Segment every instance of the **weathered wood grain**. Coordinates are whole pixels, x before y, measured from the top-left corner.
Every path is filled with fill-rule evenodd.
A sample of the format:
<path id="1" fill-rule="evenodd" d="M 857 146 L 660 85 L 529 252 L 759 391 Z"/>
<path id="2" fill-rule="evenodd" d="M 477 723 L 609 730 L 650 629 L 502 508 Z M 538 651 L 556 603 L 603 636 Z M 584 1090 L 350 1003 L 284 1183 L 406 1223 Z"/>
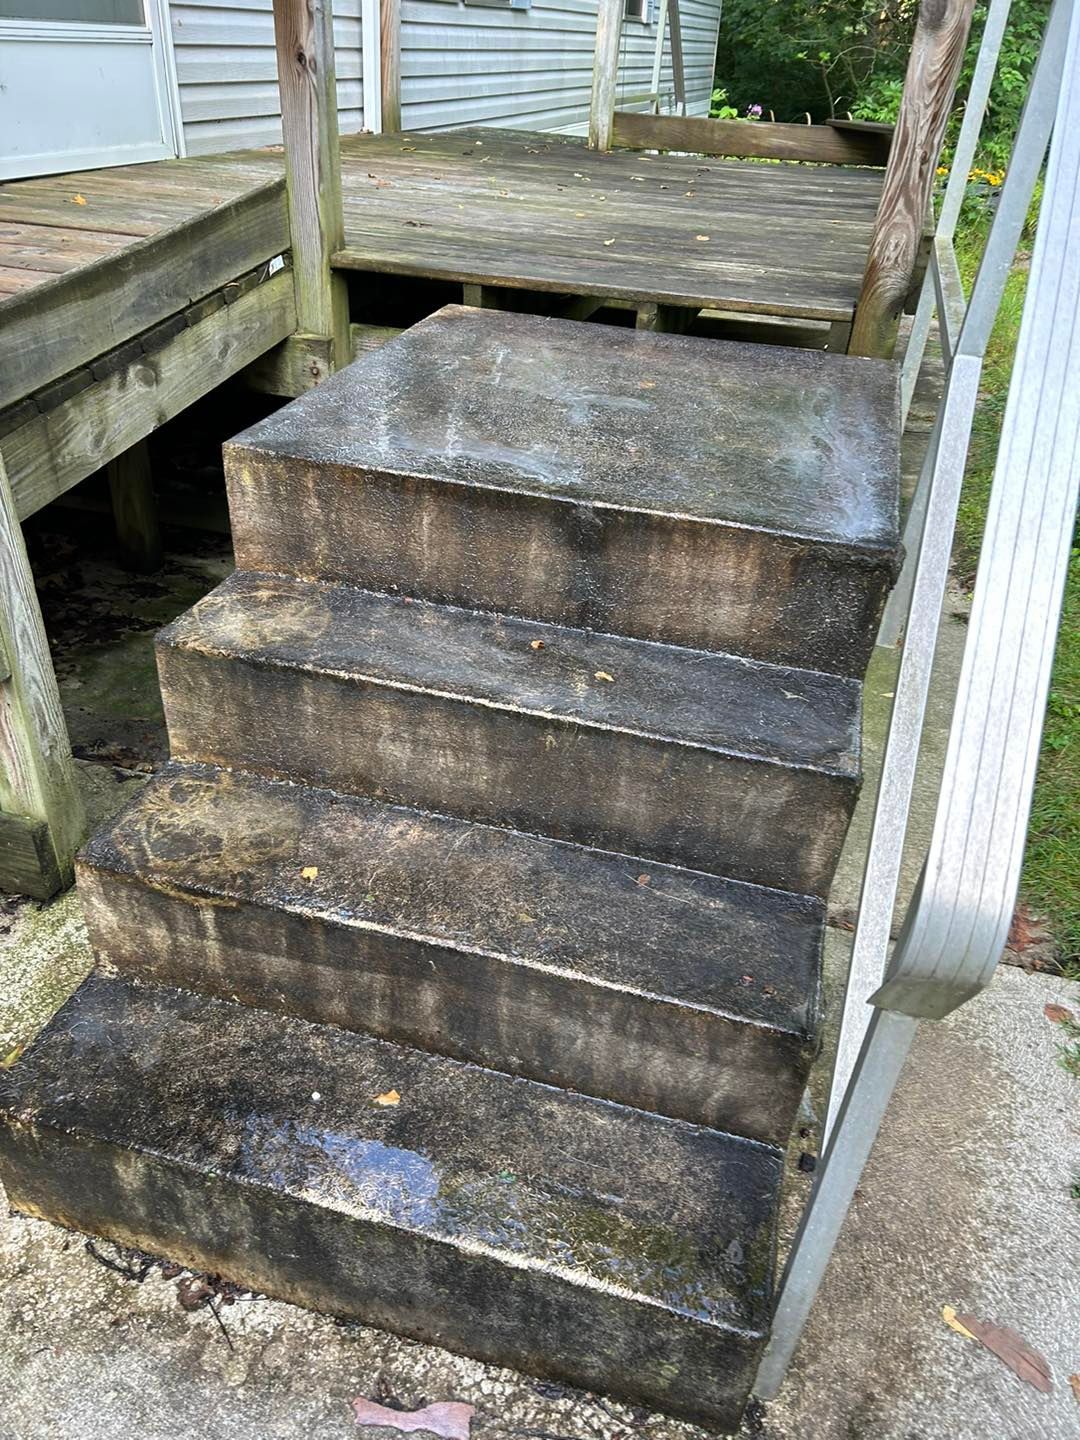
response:
<path id="1" fill-rule="evenodd" d="M 85 478 L 293 332 L 297 326 L 291 274 L 283 272 L 177 335 L 155 354 L 135 356 L 129 364 L 85 388 L 48 413 L 35 416 L 3 437 L 0 446 L 7 467 L 19 519 L 26 517 Z"/>
<path id="2" fill-rule="evenodd" d="M 308 334 L 326 337 L 330 341 L 332 364 L 348 363 L 348 299 L 345 278 L 333 275 L 329 259 L 344 243 L 331 0 L 274 0 L 275 35 L 282 111 L 289 218 L 298 328 Z"/>
<path id="3" fill-rule="evenodd" d="M 75 852 L 85 836 L 85 813 L 78 790 L 67 731 L 32 573 L 7 472 L 0 457 L 0 648 L 8 674 L 0 684 L 0 808 L 8 815 L 48 827 L 48 847 L 40 829 L 5 825 L 6 843 L 0 845 L 0 888 L 33 887 L 32 856 L 39 855 L 39 880 L 32 892 L 43 898 L 71 880 Z M 10 850 L 11 869 L 5 874 L 2 863 L 5 850 Z M 16 843 L 18 830 L 24 843 Z"/>
<path id="4" fill-rule="evenodd" d="M 400 0 L 380 0 L 379 10 L 381 120 L 382 130 L 396 133 L 401 127 L 401 23 Z"/>
<path id="5" fill-rule="evenodd" d="M 88 264 L 49 279 L 4 302 L 0 310 L 0 407 L 6 406 L 134 336 L 289 247 L 282 181 L 262 180 L 241 197 L 198 213 L 127 247 L 102 254 Z M 0 194 L 17 191 L 15 185 Z"/>
<path id="6" fill-rule="evenodd" d="M 608 152 L 612 144 L 612 127 L 616 100 L 619 48 L 625 0 L 598 0 L 598 8 L 588 135 L 589 149 Z"/>
<path id="7" fill-rule="evenodd" d="M 669 30 L 674 97 L 680 115 L 686 115 L 686 95 L 684 58 L 679 0 L 668 0 L 667 9 L 667 21 Z"/>
<path id="8" fill-rule="evenodd" d="M 334 261 L 343 268 L 375 273 L 425 276 L 467 284 L 697 308 L 708 307 L 850 323 L 880 192 L 881 174 L 872 170 L 705 161 L 681 155 L 591 151 L 576 137 L 476 129 L 453 132 L 347 137 L 343 144 L 343 197 L 347 242 Z"/>
<path id="9" fill-rule="evenodd" d="M 850 353 L 886 357 L 893 354 L 900 314 L 907 299 L 916 266 L 924 217 L 932 194 L 935 172 L 964 56 L 975 0 L 922 0 L 894 138 L 856 310 L 850 343 Z"/>
<path id="10" fill-rule="evenodd" d="M 0 811 L 0 891 L 48 901 L 65 883 L 58 869 L 48 826 L 43 822 L 34 821 Z"/>
<path id="11" fill-rule="evenodd" d="M 879 132 L 842 131 L 827 125 L 804 125 L 645 114 L 628 111 L 614 112 L 613 144 L 642 149 L 664 149 L 716 156 L 770 158 L 843 165 L 885 166 L 889 151 L 889 138 Z"/>

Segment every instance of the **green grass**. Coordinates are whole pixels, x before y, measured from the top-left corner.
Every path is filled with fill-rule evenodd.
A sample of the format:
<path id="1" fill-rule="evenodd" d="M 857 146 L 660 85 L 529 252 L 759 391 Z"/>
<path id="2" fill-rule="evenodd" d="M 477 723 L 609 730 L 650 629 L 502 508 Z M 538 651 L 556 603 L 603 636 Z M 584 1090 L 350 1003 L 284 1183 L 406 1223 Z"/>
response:
<path id="1" fill-rule="evenodd" d="M 1021 884 L 1021 898 L 1050 925 L 1067 973 L 1080 981 L 1080 549 L 1074 539 L 1029 830 L 1028 844 Z M 955 572 L 965 588 L 973 585 L 1026 286 L 1028 255 L 1020 254 L 1010 276 L 987 353 L 957 525 L 954 555 Z M 985 222 L 977 221 L 957 236 L 957 254 L 965 282 L 970 288 L 985 236 Z"/>

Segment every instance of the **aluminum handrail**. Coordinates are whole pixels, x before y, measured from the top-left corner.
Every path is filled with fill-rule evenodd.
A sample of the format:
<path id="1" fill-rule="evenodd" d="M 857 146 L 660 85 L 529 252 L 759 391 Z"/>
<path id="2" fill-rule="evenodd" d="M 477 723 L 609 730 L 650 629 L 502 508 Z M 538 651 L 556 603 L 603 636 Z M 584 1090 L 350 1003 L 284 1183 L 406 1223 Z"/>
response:
<path id="1" fill-rule="evenodd" d="M 854 936 L 824 1134 L 829 1135 L 870 1019 L 867 1003 L 884 979 L 905 835 L 915 778 L 940 616 L 948 578 L 954 530 L 985 351 L 1046 150 L 1060 93 L 1071 0 L 1059 0 L 1050 17 L 1019 127 L 1011 163 L 946 378 L 943 398 L 904 530 L 909 556 L 885 612 L 884 631 L 892 607 L 898 614 L 896 628 L 905 632 Z"/>
<path id="2" fill-rule="evenodd" d="M 874 835 L 889 867 L 898 867 L 914 764 L 936 631 L 951 538 L 982 357 L 1024 218 L 1016 219 L 1027 174 L 1033 186 L 1045 147 L 1038 144 L 1047 105 L 1055 112 L 1051 152 L 1012 379 L 1009 391 L 937 811 L 927 858 L 884 981 L 859 1009 L 869 1016 L 849 1079 L 834 1086 L 838 1103 L 811 1194 L 782 1278 L 771 1338 L 754 1389 L 765 1400 L 777 1394 L 920 1020 L 943 1016 L 987 985 L 1001 954 L 1016 896 L 1080 483 L 1080 251 L 1069 241 L 1080 233 L 1080 11 L 1072 0 L 1058 0 L 1049 22 L 1007 180 L 949 373 L 926 471 L 926 518 L 919 547 L 901 676 L 907 671 L 905 695 L 898 683 L 888 749 L 901 754 L 905 764 L 894 768 L 892 800 L 902 799 L 901 822 L 889 838 L 880 833 L 889 796 L 879 796 Z M 895 886 L 876 889 L 868 866 L 858 928 L 871 906 L 887 946 Z"/>

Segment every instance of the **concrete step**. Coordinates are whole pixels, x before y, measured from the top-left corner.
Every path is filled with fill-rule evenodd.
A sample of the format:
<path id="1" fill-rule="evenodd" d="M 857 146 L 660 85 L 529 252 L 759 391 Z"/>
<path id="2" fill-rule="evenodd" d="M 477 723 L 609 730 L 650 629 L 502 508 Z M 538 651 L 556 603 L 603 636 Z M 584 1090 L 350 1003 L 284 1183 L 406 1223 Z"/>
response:
<path id="1" fill-rule="evenodd" d="M 898 557 L 898 414 L 896 369 L 891 363 L 810 351 L 656 334 L 492 311 L 447 307 L 240 436 L 225 449 L 236 557 L 240 568 L 357 584 L 445 602 L 852 675 L 864 670 Z"/>
<path id="2" fill-rule="evenodd" d="M 79 868 L 80 897 L 98 959 L 123 973 L 345 1027 L 637 1107 L 782 1145 L 790 1132 L 817 1039 L 823 902 L 531 836 L 209 767 L 169 766 L 84 851 Z"/>
<path id="3" fill-rule="evenodd" d="M 160 1255 L 293 1302 L 402 1333 L 489 1361 L 610 1393 L 719 1428 L 736 1427 L 768 1326 L 781 1155 L 773 1148 L 346 1032 L 163 987 L 96 975 L 87 980 L 5 1077 L 0 1096 L 0 1163 L 10 1199 L 18 1209 Z"/>
<path id="4" fill-rule="evenodd" d="M 159 635 L 159 665 L 172 754 L 178 759 L 235 767 L 604 848 L 808 894 L 824 894 L 830 881 L 858 787 L 859 685 L 849 679 L 283 577 L 239 572 Z"/>

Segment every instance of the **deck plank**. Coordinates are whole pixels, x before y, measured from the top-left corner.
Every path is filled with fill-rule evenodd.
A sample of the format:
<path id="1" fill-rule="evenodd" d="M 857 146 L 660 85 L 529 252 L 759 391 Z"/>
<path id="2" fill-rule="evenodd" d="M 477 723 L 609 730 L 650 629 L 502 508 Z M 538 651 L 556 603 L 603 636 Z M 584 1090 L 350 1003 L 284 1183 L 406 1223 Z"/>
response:
<path id="1" fill-rule="evenodd" d="M 334 259 L 340 267 L 494 285 L 828 320 L 851 320 L 881 187 L 881 173 L 869 170 L 725 161 L 621 151 L 598 155 L 574 137 L 473 129 L 449 132 L 347 137 L 342 143 L 346 246 Z"/>

